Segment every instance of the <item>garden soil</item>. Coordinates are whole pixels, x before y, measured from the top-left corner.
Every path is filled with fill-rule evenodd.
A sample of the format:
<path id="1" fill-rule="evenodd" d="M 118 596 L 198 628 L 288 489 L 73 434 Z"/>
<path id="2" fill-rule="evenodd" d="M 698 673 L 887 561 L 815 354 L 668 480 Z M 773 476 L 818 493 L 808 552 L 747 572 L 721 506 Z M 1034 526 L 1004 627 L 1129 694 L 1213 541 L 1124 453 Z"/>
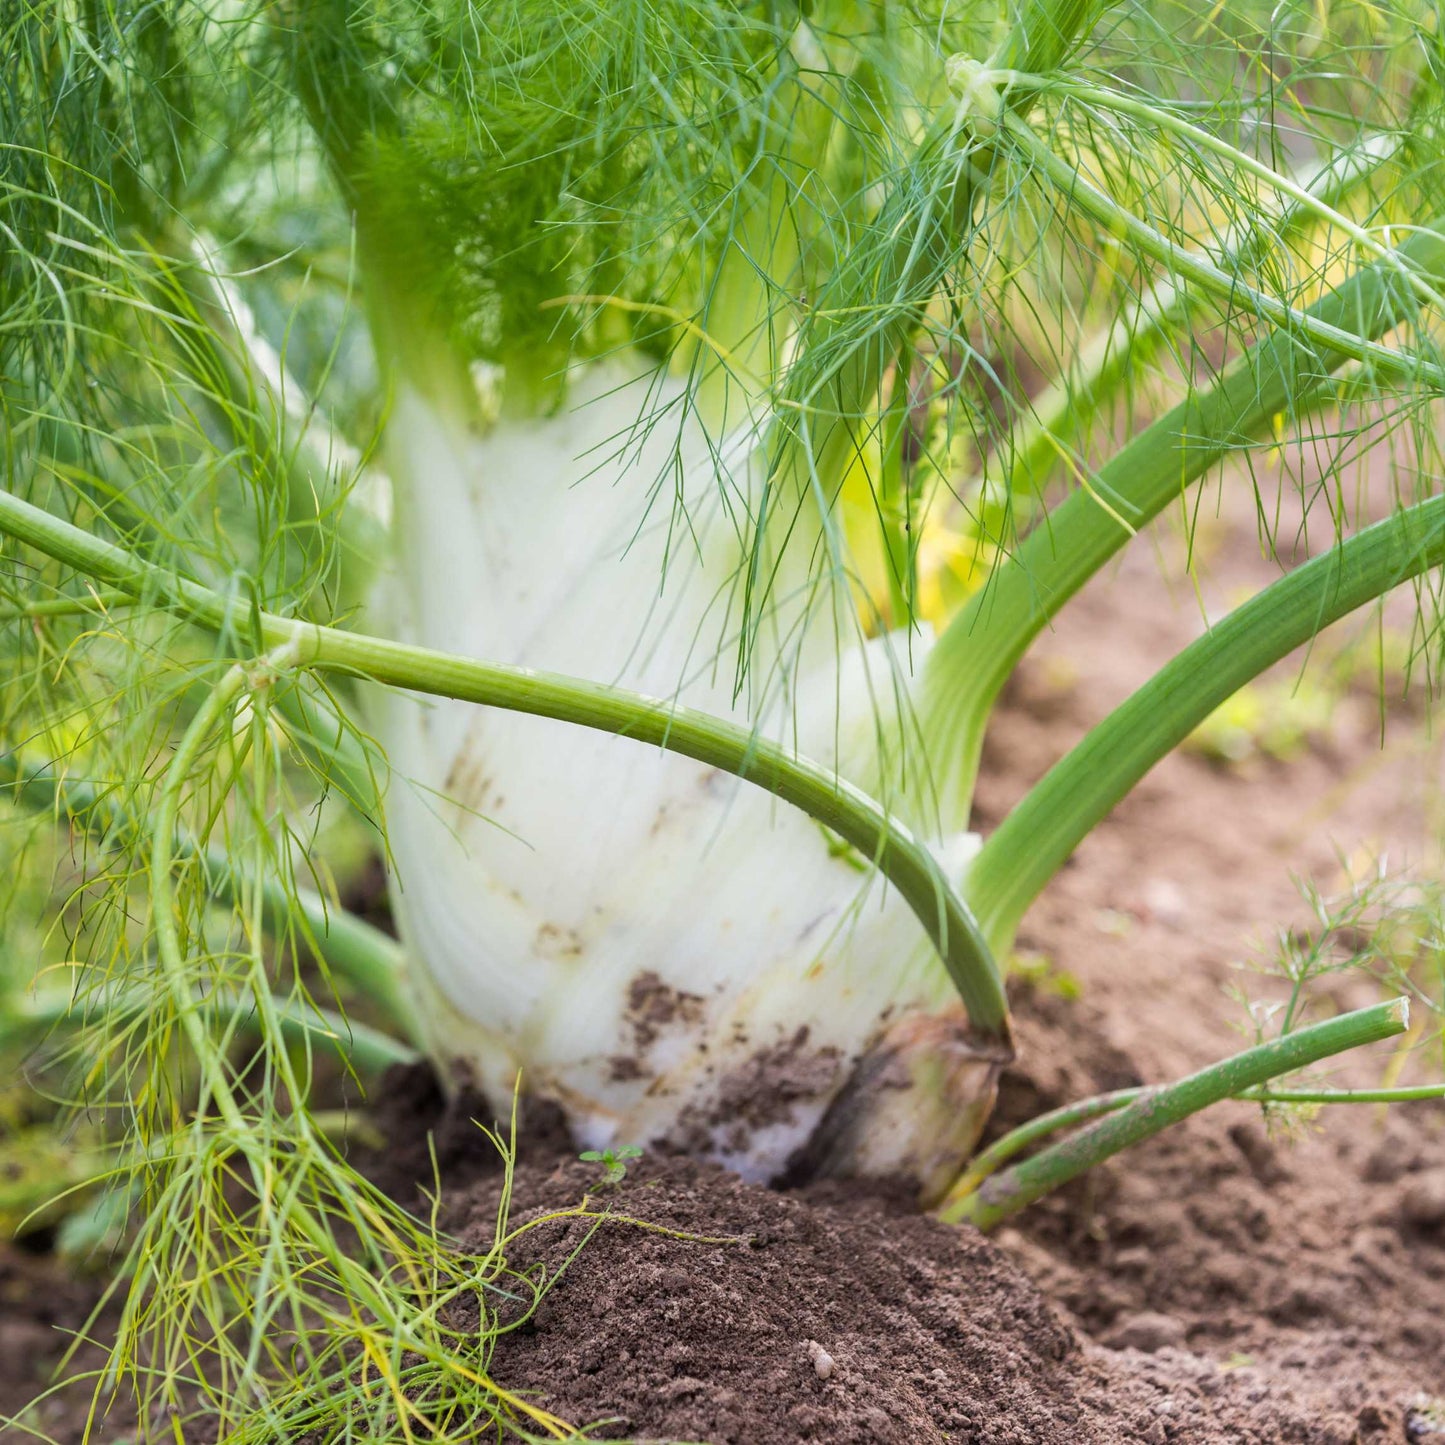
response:
<path id="1" fill-rule="evenodd" d="M 561 1270 L 533 1319 L 501 1341 L 490 1366 L 498 1380 L 602 1438 L 774 1445 L 796 1442 L 1124 1442 L 1445 1442 L 1445 1110 L 1436 1104 L 1328 1110 L 1285 1131 L 1238 1103 L 1220 1107 L 1107 1164 L 987 1238 L 922 1218 L 900 1198 L 836 1184 L 783 1194 L 745 1185 L 719 1170 L 650 1154 L 616 1187 L 599 1187 L 599 1171 L 544 1137 L 524 1144 L 511 1199 L 514 1226 L 583 1201 L 611 1219 L 544 1222 L 515 1242 L 511 1263 Z M 1442 756 L 1416 703 L 1396 709 L 1382 742 L 1375 698 L 1366 680 L 1345 689 L 1327 722 L 1288 763 L 1259 757 L 1226 766 L 1187 754 L 1168 759 L 1088 841 L 1029 916 L 1020 945 L 1028 966 L 1014 987 L 1021 1060 L 1004 1078 L 994 1134 L 1042 1109 L 1097 1091 L 1177 1076 L 1239 1047 L 1247 1015 L 1234 990 L 1267 1000 L 1270 989 L 1238 965 L 1268 957 L 1278 928 L 1308 923 L 1291 870 L 1332 887 L 1343 866 L 1386 852 L 1392 867 L 1438 868 Z M 985 828 L 1088 726 L 1202 627 L 1199 597 L 1165 588 L 1182 544 L 1158 528 L 1166 568 L 1143 546 L 1088 590 L 1011 685 L 989 739 L 979 794 Z M 394 1139 L 374 1165 L 403 1197 L 432 1174 L 424 1131 L 436 1138 L 446 1223 L 479 1247 L 491 1242 L 502 1176 L 465 1099 L 445 1104 L 425 1074 L 393 1077 L 381 1123 Z M 0 1416 L 33 1391 L 96 1290 L 61 1278 L 43 1253 L 0 1255 Z M 1245 513 L 1201 529 L 1211 583 L 1201 601 L 1217 610 L 1270 576 Z M 76 1405 L 57 1398 L 28 1417 L 58 1443 L 79 1440 Z M 1331 984 L 1340 1008 L 1377 997 L 1362 979 Z M 1378 1078 L 1379 1055 L 1345 1078 Z"/>

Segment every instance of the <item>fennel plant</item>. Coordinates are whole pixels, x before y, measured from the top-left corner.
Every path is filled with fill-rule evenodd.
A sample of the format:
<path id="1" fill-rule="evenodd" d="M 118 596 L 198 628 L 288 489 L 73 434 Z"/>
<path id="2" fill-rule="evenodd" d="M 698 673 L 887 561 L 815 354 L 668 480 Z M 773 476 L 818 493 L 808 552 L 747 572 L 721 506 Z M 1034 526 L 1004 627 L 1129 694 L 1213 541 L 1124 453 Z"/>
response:
<path id="1" fill-rule="evenodd" d="M 1435 16 L 1419 5 L 1194 9 L 1134 3 L 919 4 L 236 0 L 132 6 L 20 2 L 2 20 L 12 73 L 0 93 L 0 369 L 6 766 L 16 791 L 93 836 L 105 862 L 76 923 L 77 982 L 30 1007 L 74 1032 L 74 1101 L 112 1119 L 142 1203 L 115 1366 L 151 1423 L 199 1403 L 234 1441 L 366 1427 L 370 1438 L 470 1438 L 480 1421 L 563 1439 L 566 1427 L 506 1392 L 446 1323 L 446 1300 L 499 1286 L 504 1260 L 470 1261 L 362 1182 L 306 1106 L 321 1062 L 390 1056 L 343 1015 L 370 998 L 393 1033 L 506 1108 L 514 1090 L 558 1103 L 586 1151 L 668 1142 L 758 1177 L 903 1172 L 932 1203 L 960 1178 L 1012 1049 L 1001 969 L 1026 908 L 1095 823 L 1218 704 L 1337 618 L 1415 582 L 1422 661 L 1437 631 L 1429 580 L 1445 557 L 1434 428 L 1444 373 L 1434 334 L 1445 281 Z M 1256 490 L 1265 546 L 1274 547 L 1275 490 L 1298 488 L 1310 558 L 1207 632 L 1064 757 L 986 840 L 969 831 L 982 738 L 1000 688 L 1053 615 L 1166 507 L 1191 521 L 1202 479 Z M 338 805 L 361 812 L 391 863 L 403 949 L 339 913 L 316 833 Z M 1175 1115 L 1405 1026 L 1401 1004 L 1282 1037 L 1167 1096 Z M 1134 1138 L 1155 1100 L 1124 1102 L 1072 1156 L 948 1206 L 985 1222 Z"/>

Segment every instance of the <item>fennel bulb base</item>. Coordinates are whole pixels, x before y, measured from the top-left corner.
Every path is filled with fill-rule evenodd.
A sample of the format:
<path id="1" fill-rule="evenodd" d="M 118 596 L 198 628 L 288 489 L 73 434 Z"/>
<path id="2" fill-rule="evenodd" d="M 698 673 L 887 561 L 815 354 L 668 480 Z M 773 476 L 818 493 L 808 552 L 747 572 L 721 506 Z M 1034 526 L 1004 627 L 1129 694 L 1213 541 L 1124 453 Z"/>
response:
<path id="1" fill-rule="evenodd" d="M 630 1145 L 681 1150 L 769 1182 L 799 1169 L 915 1177 L 923 1193 L 949 1182 L 987 1118 L 1000 1060 L 972 1052 L 954 990 L 919 921 L 874 871 L 804 814 L 712 767 L 617 736 L 451 700 L 380 697 L 374 724 L 394 768 L 387 804 L 395 909 L 417 981 L 433 1059 L 476 1084 L 503 1118 L 514 1092 L 559 1104 L 581 1149 Z M 739 518 L 756 515 L 767 459 L 750 430 L 715 445 L 689 409 L 665 426 L 657 409 L 686 400 L 680 381 L 615 360 L 581 369 L 556 415 L 502 419 L 482 431 L 402 385 L 387 429 L 391 471 L 400 486 L 398 569 L 378 593 L 398 636 L 448 650 L 608 682 L 709 711 L 853 779 L 890 774 L 888 740 L 906 735 L 907 699 L 931 638 L 858 637 L 846 584 L 812 578 L 806 556 L 781 553 L 746 695 L 734 695 L 730 665 L 738 628 Z M 956 878 L 977 850 L 977 838 L 958 832 L 938 840 L 939 861 Z M 680 510 L 652 504 L 658 483 L 676 484 Z"/>
<path id="2" fill-rule="evenodd" d="M 541 1064 L 517 1064 L 498 1035 L 456 1011 L 424 972 L 420 979 L 421 1009 L 435 1064 L 446 1092 L 478 1091 L 499 1122 L 508 1119 L 515 1100 L 521 1130 L 538 1105 L 561 1114 L 579 1151 L 633 1145 L 717 1163 L 750 1182 L 798 1186 L 821 1178 L 858 1178 L 898 1182 L 915 1191 L 921 1208 L 937 1204 L 971 1157 L 995 1104 L 1000 1072 L 1011 1059 L 974 1040 L 962 1008 L 905 1012 L 881 1027 L 856 1060 L 845 1061 L 836 1045 L 814 1042 L 809 1024 L 799 1024 L 790 1034 L 749 1050 L 734 1029 L 728 1067 L 711 1088 L 678 1106 L 666 1079 L 647 1079 L 645 1063 L 632 1055 L 615 1055 L 603 1070 L 612 1084 L 647 1084 L 665 1108 L 618 1112 Z M 695 1020 L 691 997 L 669 988 L 655 973 L 643 971 L 628 990 L 630 1022 L 644 1038 L 656 1027 Z M 692 1043 L 700 1062 L 712 1051 L 706 1037 Z"/>

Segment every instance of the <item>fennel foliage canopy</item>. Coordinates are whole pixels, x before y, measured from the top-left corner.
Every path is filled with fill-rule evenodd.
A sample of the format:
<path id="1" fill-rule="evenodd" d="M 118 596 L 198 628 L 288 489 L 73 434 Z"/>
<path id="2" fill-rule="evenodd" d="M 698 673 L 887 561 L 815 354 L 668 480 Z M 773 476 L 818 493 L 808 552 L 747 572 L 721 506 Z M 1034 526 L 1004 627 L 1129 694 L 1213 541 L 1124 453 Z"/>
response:
<path id="1" fill-rule="evenodd" d="M 106 1167 L 144 1202 L 117 1361 L 144 1405 L 214 1414 L 236 1442 L 364 1420 L 374 1439 L 404 1438 L 421 1399 L 434 1437 L 461 1440 L 487 1420 L 565 1439 L 563 1425 L 497 1386 L 440 1304 L 467 1290 L 530 1290 L 497 1250 L 470 1260 L 362 1184 L 305 1103 L 323 1072 L 361 1064 L 343 1014 L 370 997 L 394 1032 L 472 1065 L 499 1108 L 515 1081 L 565 1100 L 588 1147 L 679 1137 L 747 1172 L 906 1170 L 939 1197 L 977 1139 L 1010 1040 L 997 968 L 1024 908 L 1083 835 L 1246 671 L 1267 668 L 1326 619 L 1417 578 L 1416 662 L 1433 669 L 1440 559 L 1437 320 L 1445 281 L 1436 16 L 1424 5 L 880 4 L 390 0 L 17 0 L 0 14 L 0 534 L 0 736 L 7 782 L 94 841 L 51 963 L 70 962 L 77 1031 L 56 1077 L 111 1128 Z M 1234 670 L 1182 657 L 1058 767 L 987 842 L 967 832 L 984 724 L 1010 670 L 1073 592 L 1167 507 L 1191 530 L 1222 462 L 1230 485 L 1255 485 L 1264 545 L 1315 560 L 1234 616 Z M 393 863 L 407 957 L 340 914 L 327 851 L 335 816 L 359 812 Z M 749 1068 L 797 1041 L 784 1113 L 741 1136 L 717 1103 Z"/>

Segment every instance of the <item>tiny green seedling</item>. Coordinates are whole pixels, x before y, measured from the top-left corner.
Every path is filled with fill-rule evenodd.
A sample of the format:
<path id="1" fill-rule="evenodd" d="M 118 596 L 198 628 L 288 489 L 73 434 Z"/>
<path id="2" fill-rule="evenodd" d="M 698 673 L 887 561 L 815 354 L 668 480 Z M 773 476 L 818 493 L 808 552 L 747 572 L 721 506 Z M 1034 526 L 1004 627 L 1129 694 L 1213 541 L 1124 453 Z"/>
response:
<path id="1" fill-rule="evenodd" d="M 583 1151 L 579 1156 L 582 1161 L 600 1164 L 603 1184 L 618 1185 L 626 1176 L 628 1166 L 626 1161 L 640 1158 L 643 1151 L 639 1146 L 627 1145 L 615 1149 Z"/>

